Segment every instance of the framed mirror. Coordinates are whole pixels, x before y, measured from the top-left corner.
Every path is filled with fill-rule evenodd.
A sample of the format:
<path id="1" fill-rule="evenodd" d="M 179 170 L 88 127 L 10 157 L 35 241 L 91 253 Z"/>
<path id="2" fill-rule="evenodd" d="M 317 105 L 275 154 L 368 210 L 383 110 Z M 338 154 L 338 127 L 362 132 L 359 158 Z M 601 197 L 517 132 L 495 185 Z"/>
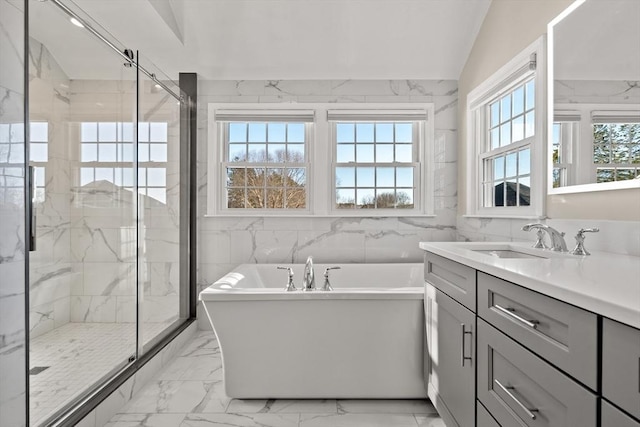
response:
<path id="1" fill-rule="evenodd" d="M 549 24 L 548 33 L 548 100 L 549 104 L 548 163 L 548 193 L 553 194 L 631 188 L 640 188 L 640 0 L 578 0 Z"/>

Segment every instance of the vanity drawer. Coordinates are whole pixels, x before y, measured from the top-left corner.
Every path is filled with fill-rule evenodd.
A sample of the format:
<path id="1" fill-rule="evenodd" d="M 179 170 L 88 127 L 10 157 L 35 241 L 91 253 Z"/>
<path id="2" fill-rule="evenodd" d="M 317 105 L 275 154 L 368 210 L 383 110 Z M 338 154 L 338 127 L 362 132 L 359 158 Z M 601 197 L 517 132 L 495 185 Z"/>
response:
<path id="1" fill-rule="evenodd" d="M 477 397 L 501 426 L 560 427 L 595 427 L 597 423 L 596 396 L 580 385 L 482 320 L 478 319 L 478 331 L 477 354 L 478 360 Z"/>
<path id="2" fill-rule="evenodd" d="M 640 427 L 640 423 L 618 409 L 606 401 L 604 399 L 602 402 L 601 415 L 602 419 L 601 426 L 604 427 Z"/>
<path id="3" fill-rule="evenodd" d="M 501 427 L 489 413 L 479 401 L 478 401 L 476 406 L 477 410 L 476 427 Z"/>
<path id="4" fill-rule="evenodd" d="M 474 312 L 476 311 L 476 270 L 472 268 L 426 251 L 425 256 L 425 280 Z"/>
<path id="5" fill-rule="evenodd" d="M 640 330 L 605 318 L 603 324 L 602 394 L 606 398 L 640 420 Z"/>
<path id="6" fill-rule="evenodd" d="M 597 390 L 598 354 L 598 342 L 597 315 L 514 284 L 478 271 L 478 315 L 500 330 L 592 389 Z"/>

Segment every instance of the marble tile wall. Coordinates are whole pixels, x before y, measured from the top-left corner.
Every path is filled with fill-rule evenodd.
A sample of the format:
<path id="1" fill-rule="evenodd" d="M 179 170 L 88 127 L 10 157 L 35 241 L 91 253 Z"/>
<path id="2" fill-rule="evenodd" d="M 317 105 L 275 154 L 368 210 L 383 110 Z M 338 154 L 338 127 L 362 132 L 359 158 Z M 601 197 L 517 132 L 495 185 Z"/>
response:
<path id="1" fill-rule="evenodd" d="M 200 81 L 198 91 L 199 100 L 198 125 L 198 290 L 203 289 L 237 265 L 243 263 L 302 263 L 309 254 L 318 262 L 418 262 L 423 258 L 418 246 L 418 241 L 448 241 L 456 239 L 457 179 L 457 81 L 407 80 L 370 80 L 312 81 Z M 285 102 L 308 103 L 349 103 L 418 102 L 435 104 L 435 138 L 434 142 L 435 164 L 434 178 L 435 196 L 435 217 L 401 218 L 352 217 L 282 218 L 272 217 L 240 218 L 206 216 L 207 184 L 207 158 L 208 104 L 222 102 L 280 103 Z M 204 315 L 199 312 L 200 327 L 209 327 Z"/>
<path id="2" fill-rule="evenodd" d="M 141 194 L 136 203 L 131 192 L 103 180 L 80 187 L 78 172 L 72 178 L 71 225 L 71 257 L 73 269 L 82 279 L 71 288 L 71 304 L 70 318 L 72 322 L 136 322 L 136 281 L 140 280 L 144 290 L 143 321 L 151 323 L 169 323 L 177 319 L 179 304 L 178 280 L 179 274 L 179 177 L 179 108 L 169 96 L 155 89 L 148 81 L 141 88 L 140 106 L 141 122 L 168 122 L 167 161 L 161 165 L 166 171 L 166 204 Z M 135 82 L 128 79 L 109 81 L 72 80 L 70 84 L 70 123 L 76 127 L 81 121 L 107 121 L 130 122 L 134 119 L 135 97 Z M 74 171 L 80 171 L 79 139 L 76 134 L 71 140 L 75 144 Z M 136 269 L 136 235 L 140 239 L 141 261 Z M 119 168 L 131 169 L 133 164 L 124 162 Z M 139 223 L 135 220 L 139 211 Z"/>
<path id="3" fill-rule="evenodd" d="M 576 244 L 574 238 L 579 228 L 599 228 L 601 232 L 588 234 L 585 244 L 586 249 L 636 256 L 640 256 L 640 221 L 626 221 L 567 219 L 548 219 L 539 221 L 519 219 L 482 218 L 470 218 L 458 217 L 457 240 L 462 241 L 529 241 L 533 244 L 535 240 L 533 233 L 521 231 L 522 226 L 531 222 L 542 222 L 566 233 L 564 238 L 570 251 Z"/>
<path id="4" fill-rule="evenodd" d="M 3 425 L 21 427 L 26 425 L 26 374 L 25 327 L 25 243 L 24 156 L 12 157 L 5 152 L 0 154 L 0 418 Z M 24 1 L 0 0 L 0 60 L 2 64 L 0 68 L 0 124 L 5 125 L 17 124 L 10 139 L 16 144 L 11 147 L 18 152 L 24 152 L 24 125 Z M 5 144 L 10 137 L 5 134 L 0 137 Z"/>
<path id="5" fill-rule="evenodd" d="M 47 157 L 31 164 L 44 170 L 44 191 L 40 194 L 36 203 L 36 250 L 30 254 L 30 284 L 29 307 L 30 337 L 34 338 L 70 322 L 71 290 L 74 282 L 80 279 L 78 274 L 73 271 L 70 255 L 71 238 L 70 203 L 71 198 L 70 187 L 70 148 L 67 122 L 70 108 L 69 89 L 70 80 L 44 45 L 30 37 L 29 46 L 29 107 L 30 121 L 47 123 L 48 134 L 46 139 Z"/>

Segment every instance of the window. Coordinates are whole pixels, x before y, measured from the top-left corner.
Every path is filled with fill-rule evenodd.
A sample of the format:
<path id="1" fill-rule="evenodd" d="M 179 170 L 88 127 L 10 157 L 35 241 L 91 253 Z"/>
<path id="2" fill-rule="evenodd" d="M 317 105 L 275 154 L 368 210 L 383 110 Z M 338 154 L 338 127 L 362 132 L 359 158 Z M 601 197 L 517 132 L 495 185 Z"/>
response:
<path id="1" fill-rule="evenodd" d="M 372 117 L 381 116 L 373 112 L 360 112 L 362 121 L 351 121 L 340 119 L 340 113 L 329 112 L 329 117 L 333 118 L 334 150 L 334 168 L 335 172 L 334 191 L 334 208 L 339 210 L 350 209 L 415 209 L 416 182 L 420 174 L 420 164 L 418 160 L 420 133 L 420 121 L 391 121 L 382 117 L 377 117 L 383 120 L 367 121 L 367 116 Z"/>
<path id="2" fill-rule="evenodd" d="M 231 209 L 305 209 L 307 205 L 306 179 L 308 167 L 306 160 L 307 140 L 304 123 L 286 122 L 227 122 L 222 126 L 226 150 L 224 166 L 226 173 L 225 191 L 226 195 L 226 208 Z"/>
<path id="3" fill-rule="evenodd" d="M 0 199 L 3 203 L 19 205 L 23 203 L 24 193 L 24 123 L 0 123 L 0 186 L 3 190 L 0 195 Z"/>
<path id="4" fill-rule="evenodd" d="M 543 73 L 537 73 L 536 69 L 543 69 L 538 62 L 543 46 L 540 39 L 468 95 L 468 150 L 467 157 L 469 161 L 467 195 L 467 210 L 469 215 L 490 216 L 538 216 L 542 214 L 542 205 L 544 175 L 542 171 L 542 113 L 537 111 L 542 99 Z"/>
<path id="5" fill-rule="evenodd" d="M 7 202 L 22 200 L 23 184 L 24 136 L 24 125 L 20 123 L 1 123 L 0 128 L 0 178 L 3 182 L 4 193 L 1 197 Z M 30 152 L 30 165 L 35 167 L 34 202 L 41 202 L 45 201 L 45 170 L 48 159 L 48 122 L 40 122 L 32 121 L 30 125 Z"/>
<path id="6" fill-rule="evenodd" d="M 427 118 L 433 111 L 433 107 L 418 109 L 415 104 L 393 104 L 365 110 L 374 104 L 341 104 L 341 110 L 335 109 L 335 104 L 302 104 L 298 110 L 278 103 L 265 110 L 265 104 L 251 105 L 245 110 L 231 109 L 229 105 L 212 104 L 210 114 L 211 120 L 210 147 L 219 147 L 210 151 L 210 188 L 220 190 L 209 194 L 209 213 L 236 214 L 276 213 L 286 215 L 398 215 L 423 214 L 433 209 L 423 203 L 431 194 L 431 183 L 426 180 L 426 160 L 425 135 L 433 130 Z"/>
<path id="7" fill-rule="evenodd" d="M 82 122 L 80 126 L 80 139 L 81 143 L 80 156 L 81 161 L 80 178 L 80 185 L 84 186 L 95 182 L 104 181 L 133 192 L 134 180 L 132 165 L 134 161 L 134 124 L 129 122 Z M 138 127 L 138 193 L 166 204 L 166 174 L 168 131 L 168 122 L 139 122 Z"/>

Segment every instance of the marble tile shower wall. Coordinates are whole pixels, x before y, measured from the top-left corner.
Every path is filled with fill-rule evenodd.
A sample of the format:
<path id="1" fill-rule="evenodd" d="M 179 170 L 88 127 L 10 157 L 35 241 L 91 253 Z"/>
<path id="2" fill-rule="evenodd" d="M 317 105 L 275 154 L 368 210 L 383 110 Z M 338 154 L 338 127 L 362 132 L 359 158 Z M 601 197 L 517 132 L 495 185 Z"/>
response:
<path id="1" fill-rule="evenodd" d="M 46 157 L 41 159 L 38 155 L 36 166 L 44 170 L 44 190 L 39 196 L 35 205 L 36 213 L 36 250 L 30 254 L 30 284 L 29 307 L 30 337 L 34 338 L 70 322 L 70 301 L 73 282 L 80 279 L 78 274 L 73 271 L 71 260 L 71 240 L 70 202 L 71 177 L 70 148 L 67 122 L 70 108 L 69 90 L 70 80 L 46 47 L 32 37 L 29 42 L 29 59 L 30 121 L 46 123 L 48 132 L 46 139 Z M 31 135 L 40 141 L 44 140 L 39 136 Z"/>
<path id="2" fill-rule="evenodd" d="M 311 81 L 200 81 L 198 91 L 199 104 L 198 143 L 198 232 L 199 240 L 198 279 L 199 289 L 203 289 L 240 263 L 291 263 L 302 262 L 311 254 L 318 262 L 417 262 L 423 258 L 418 246 L 419 241 L 441 241 L 456 240 L 457 177 L 457 81 L 407 80 L 386 80 L 370 81 L 348 80 L 335 81 L 323 80 Z M 435 199 L 435 217 L 411 218 L 340 217 L 294 218 L 261 217 L 257 218 L 206 217 L 208 103 L 283 103 L 291 102 L 300 103 L 347 103 L 419 102 L 435 104 L 435 166 L 434 175 Z"/>
<path id="3" fill-rule="evenodd" d="M 179 124 L 173 110 L 174 105 L 167 95 L 155 91 L 148 81 L 140 89 L 141 122 L 167 122 L 167 161 L 160 165 L 165 171 L 166 204 L 141 194 L 136 202 L 129 191 L 104 180 L 98 180 L 80 187 L 78 175 L 72 178 L 71 211 L 71 258 L 74 272 L 80 274 L 82 279 L 72 282 L 70 318 L 72 322 L 136 322 L 136 280 L 140 281 L 144 290 L 143 322 L 170 322 L 177 319 L 179 262 Z M 70 86 L 70 116 L 77 132 L 79 122 L 133 122 L 135 108 L 135 80 L 102 81 L 72 80 Z M 136 242 L 137 224 L 142 260 L 136 270 Z M 79 162 L 80 148 L 76 147 L 72 154 L 73 162 Z M 130 170 L 133 164 L 125 162 L 116 166 Z M 136 208 L 141 215 L 136 223 Z M 79 134 L 70 139 L 79 142 Z"/>
<path id="4" fill-rule="evenodd" d="M 0 0 L 0 53 L 2 60 L 0 71 L 0 124 L 5 125 L 18 124 L 14 129 L 15 144 L 11 144 L 12 155 L 6 151 L 0 156 L 0 409 L 1 423 L 12 426 L 21 427 L 26 425 L 26 400 L 25 301 L 25 230 L 24 163 L 19 153 L 24 151 L 24 135 L 19 124 L 24 123 L 24 3 L 19 1 L 10 3 L 6 0 Z M 7 150 L 7 134 L 1 136 L 4 146 L 2 150 Z"/>
<path id="5" fill-rule="evenodd" d="M 135 83 L 134 79 L 109 81 L 70 80 L 46 48 L 36 40 L 30 39 L 30 120 L 48 122 L 47 155 L 46 161 L 35 164 L 45 169 L 44 199 L 36 204 L 37 220 L 37 250 L 30 256 L 30 337 L 36 337 L 68 322 L 136 322 L 136 206 L 130 192 L 102 179 L 83 186 L 80 182 L 81 157 L 80 122 L 133 122 L 135 107 Z M 144 322 L 163 322 L 175 319 L 178 298 L 179 162 L 179 126 L 171 121 L 168 127 L 168 159 L 173 161 L 166 163 L 167 205 L 145 196 L 140 196 L 143 251 L 146 262 L 141 264 L 139 277 L 145 288 Z M 147 121 L 168 121 L 166 97 L 152 91 L 149 83 L 142 91 L 141 105 Z M 131 161 L 118 167 L 133 169 Z"/>

